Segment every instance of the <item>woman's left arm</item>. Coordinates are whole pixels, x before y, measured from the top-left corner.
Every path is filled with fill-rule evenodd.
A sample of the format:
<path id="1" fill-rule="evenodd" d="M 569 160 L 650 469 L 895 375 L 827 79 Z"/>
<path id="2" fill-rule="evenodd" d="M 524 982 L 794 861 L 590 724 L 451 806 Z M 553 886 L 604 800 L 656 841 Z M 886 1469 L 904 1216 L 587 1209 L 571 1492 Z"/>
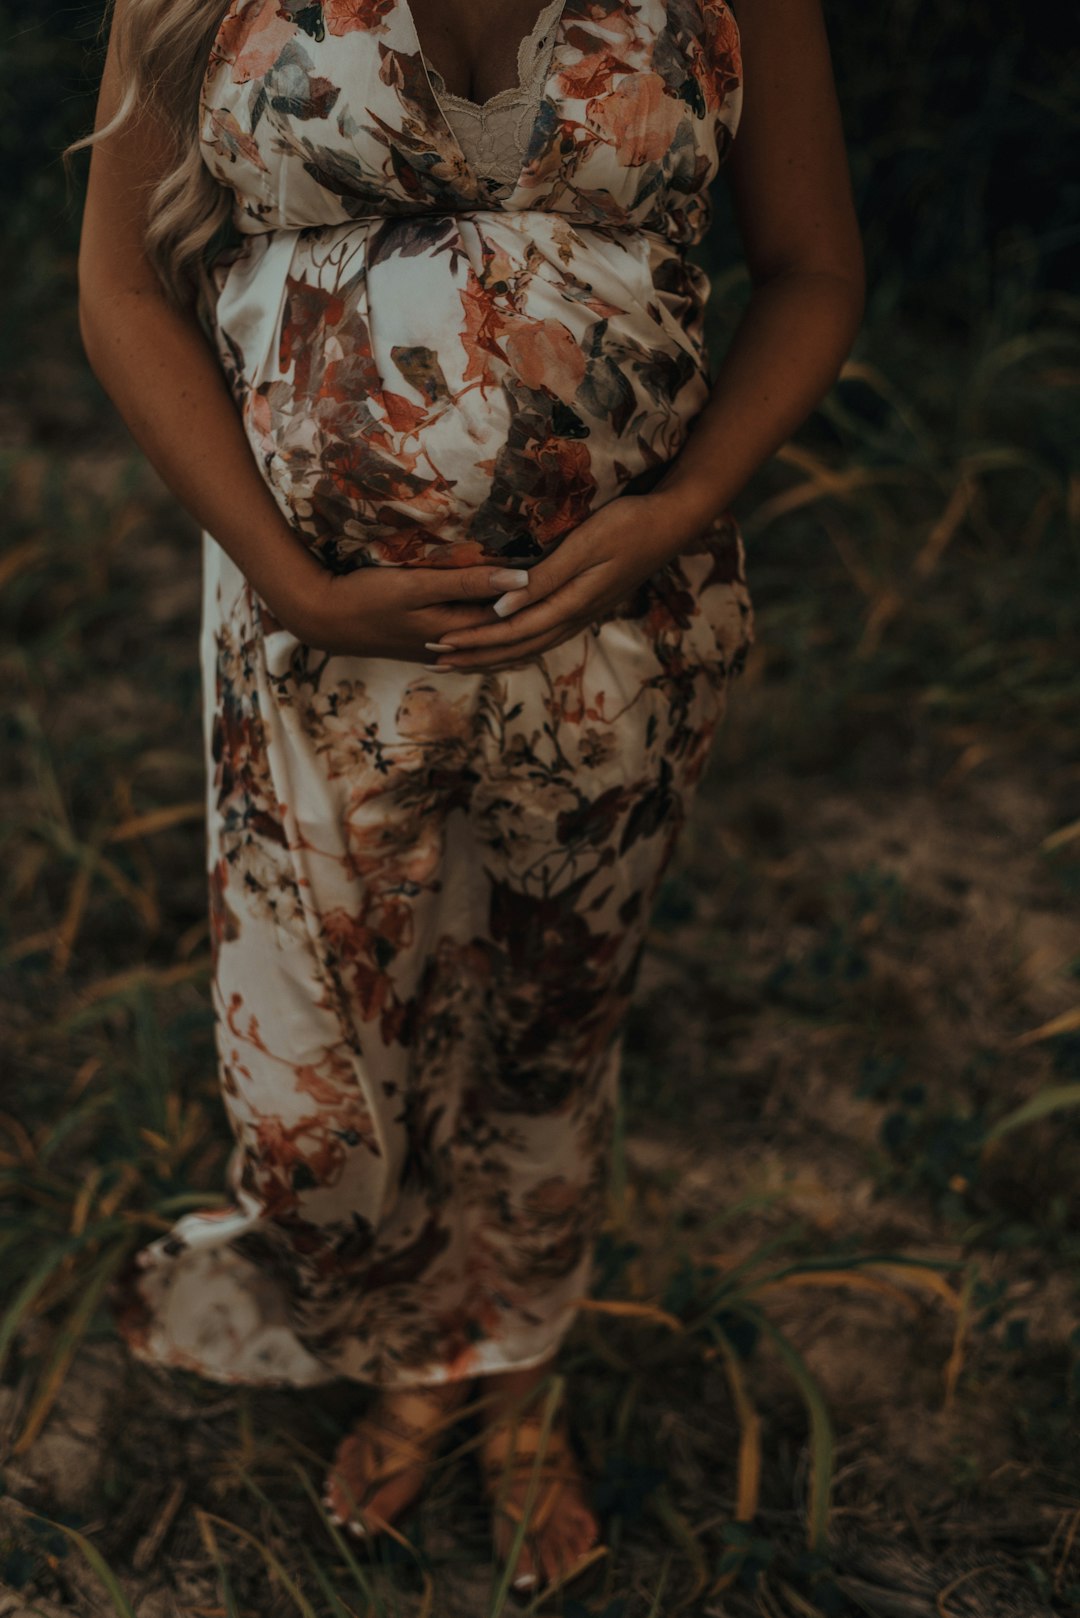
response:
<path id="1" fill-rule="evenodd" d="M 459 649 L 440 658 L 437 667 L 494 667 L 534 655 L 568 638 L 624 600 L 643 579 L 685 547 L 731 504 L 751 476 L 798 427 L 835 382 L 862 320 L 865 291 L 864 263 L 821 0 L 740 0 L 739 18 L 746 97 L 726 170 L 752 291 L 709 395 L 675 461 L 650 493 L 611 500 L 572 531 L 550 556 L 531 568 L 528 587 L 500 598 L 494 609 L 501 621 L 443 637 Z"/>

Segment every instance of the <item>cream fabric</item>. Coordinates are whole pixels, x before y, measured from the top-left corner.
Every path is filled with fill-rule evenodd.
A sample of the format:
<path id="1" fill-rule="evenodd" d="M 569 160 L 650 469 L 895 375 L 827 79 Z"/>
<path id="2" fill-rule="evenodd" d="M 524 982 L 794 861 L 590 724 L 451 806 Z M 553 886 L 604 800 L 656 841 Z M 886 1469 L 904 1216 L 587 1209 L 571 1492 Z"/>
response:
<path id="1" fill-rule="evenodd" d="M 214 537 L 204 531 L 201 640 L 212 995 L 222 1103 L 236 1139 L 218 1204 L 191 1210 L 139 1252 L 110 1295 L 123 1336 L 140 1357 L 226 1381 L 307 1385 L 341 1377 L 388 1386 L 434 1383 L 537 1365 L 555 1351 L 592 1286 L 592 1256 L 607 1216 L 623 1030 L 656 896 L 754 632 L 741 532 L 726 511 L 621 602 L 559 643 L 503 669 L 426 669 L 412 660 L 323 652 L 279 622 Z M 679 451 L 709 395 L 705 269 L 687 254 L 710 222 L 710 187 L 733 140 L 741 105 L 740 37 L 724 0 L 563 0 L 546 73 L 525 165 L 508 185 L 471 169 L 434 97 L 407 0 L 229 0 L 199 97 L 202 160 L 235 197 L 236 243 L 213 262 L 212 336 L 253 455 L 292 532 L 331 573 L 540 561 L 609 502 L 621 541 L 633 547 L 648 509 L 635 496 Z"/>

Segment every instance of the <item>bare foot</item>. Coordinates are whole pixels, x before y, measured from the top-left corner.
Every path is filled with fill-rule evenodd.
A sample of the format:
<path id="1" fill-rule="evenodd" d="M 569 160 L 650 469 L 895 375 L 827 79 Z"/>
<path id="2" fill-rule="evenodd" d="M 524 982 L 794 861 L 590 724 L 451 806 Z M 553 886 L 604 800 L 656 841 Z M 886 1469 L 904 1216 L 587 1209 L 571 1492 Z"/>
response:
<path id="1" fill-rule="evenodd" d="M 599 1548 L 599 1523 L 588 1502 L 585 1482 L 579 1467 L 564 1422 L 557 1419 L 544 1442 L 541 1414 L 534 1403 L 514 1424 L 514 1410 L 496 1409 L 486 1423 L 480 1458 L 487 1488 L 495 1508 L 493 1529 L 496 1554 L 504 1563 L 510 1557 L 516 1532 L 531 1497 L 526 1534 L 514 1569 L 513 1585 L 516 1590 L 530 1590 L 568 1577 L 589 1553 Z"/>
<path id="2" fill-rule="evenodd" d="M 374 1534 L 395 1520 L 414 1500 L 423 1486 L 429 1466 L 456 1411 L 468 1395 L 469 1382 L 461 1381 L 439 1385 L 383 1390 L 360 1422 L 339 1444 L 325 1481 L 324 1504 L 338 1525 L 346 1524 L 359 1536 Z"/>

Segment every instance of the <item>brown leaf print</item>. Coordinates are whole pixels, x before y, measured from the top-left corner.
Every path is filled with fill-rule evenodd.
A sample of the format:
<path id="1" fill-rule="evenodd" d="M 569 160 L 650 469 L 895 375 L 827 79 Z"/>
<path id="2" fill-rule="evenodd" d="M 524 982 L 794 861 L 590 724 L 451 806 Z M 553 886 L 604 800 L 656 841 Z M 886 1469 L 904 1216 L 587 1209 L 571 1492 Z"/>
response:
<path id="1" fill-rule="evenodd" d="M 588 106 L 588 121 L 610 142 L 621 166 L 630 167 L 659 162 L 672 146 L 676 132 L 685 115 L 685 110 L 678 99 L 668 93 L 664 80 L 658 73 L 651 72 L 627 75 L 613 91 L 595 97 Z"/>
<path id="2" fill-rule="evenodd" d="M 405 659 L 332 655 L 304 643 L 272 615 L 214 537 L 203 533 L 202 657 L 213 1004 L 221 1096 L 235 1137 L 224 1207 L 187 1213 L 139 1254 L 110 1297 L 133 1354 L 228 1382 L 312 1386 L 338 1376 L 393 1386 L 510 1369 L 558 1346 L 590 1284 L 618 1094 L 623 1028 L 659 884 L 754 632 L 742 537 L 728 512 L 603 619 L 506 670 L 427 672 Z M 492 185 L 455 139 L 433 96 L 404 0 L 258 0 L 229 7 L 208 61 L 198 127 L 203 162 L 232 196 L 236 244 L 213 263 L 212 335 L 253 456 L 284 519 L 329 573 L 407 566 L 452 571 L 488 558 L 537 559 L 612 501 L 633 544 L 641 492 L 677 454 L 709 392 L 704 273 L 686 254 L 709 228 L 711 187 L 738 124 L 742 88 L 738 28 L 723 0 L 566 0 L 519 183 Z"/>

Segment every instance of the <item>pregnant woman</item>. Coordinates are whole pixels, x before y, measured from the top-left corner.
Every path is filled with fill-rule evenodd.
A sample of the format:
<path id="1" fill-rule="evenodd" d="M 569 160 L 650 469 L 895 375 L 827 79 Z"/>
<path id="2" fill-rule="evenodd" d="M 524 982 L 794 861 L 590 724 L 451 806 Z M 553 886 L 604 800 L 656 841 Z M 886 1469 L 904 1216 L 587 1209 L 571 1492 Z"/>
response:
<path id="1" fill-rule="evenodd" d="M 498 1556 L 507 1557 L 534 1470 L 538 1483 L 515 1582 L 522 1588 L 566 1577 L 598 1553 L 599 1528 L 563 1412 L 546 1441 L 536 1400 L 588 1288 L 593 1242 L 602 1221 L 623 1027 L 656 892 L 754 633 L 742 540 L 730 506 L 750 475 L 805 418 L 836 377 L 862 317 L 863 262 L 819 0 L 710 0 L 371 0 L 116 0 L 102 85 L 79 264 L 81 326 L 90 363 L 150 460 L 202 529 L 204 694 L 213 993 L 222 1094 L 233 1136 L 226 1205 L 190 1214 L 137 1254 L 112 1299 L 136 1355 L 226 1381 L 311 1387 L 345 1377 L 374 1390 L 327 1467 L 327 1507 L 359 1533 L 379 1536 L 417 1495 L 442 1434 L 467 1397 L 476 1401 Z M 751 280 L 746 312 L 714 377 L 703 338 L 708 276 L 686 252 L 703 237 L 724 165 Z"/>

